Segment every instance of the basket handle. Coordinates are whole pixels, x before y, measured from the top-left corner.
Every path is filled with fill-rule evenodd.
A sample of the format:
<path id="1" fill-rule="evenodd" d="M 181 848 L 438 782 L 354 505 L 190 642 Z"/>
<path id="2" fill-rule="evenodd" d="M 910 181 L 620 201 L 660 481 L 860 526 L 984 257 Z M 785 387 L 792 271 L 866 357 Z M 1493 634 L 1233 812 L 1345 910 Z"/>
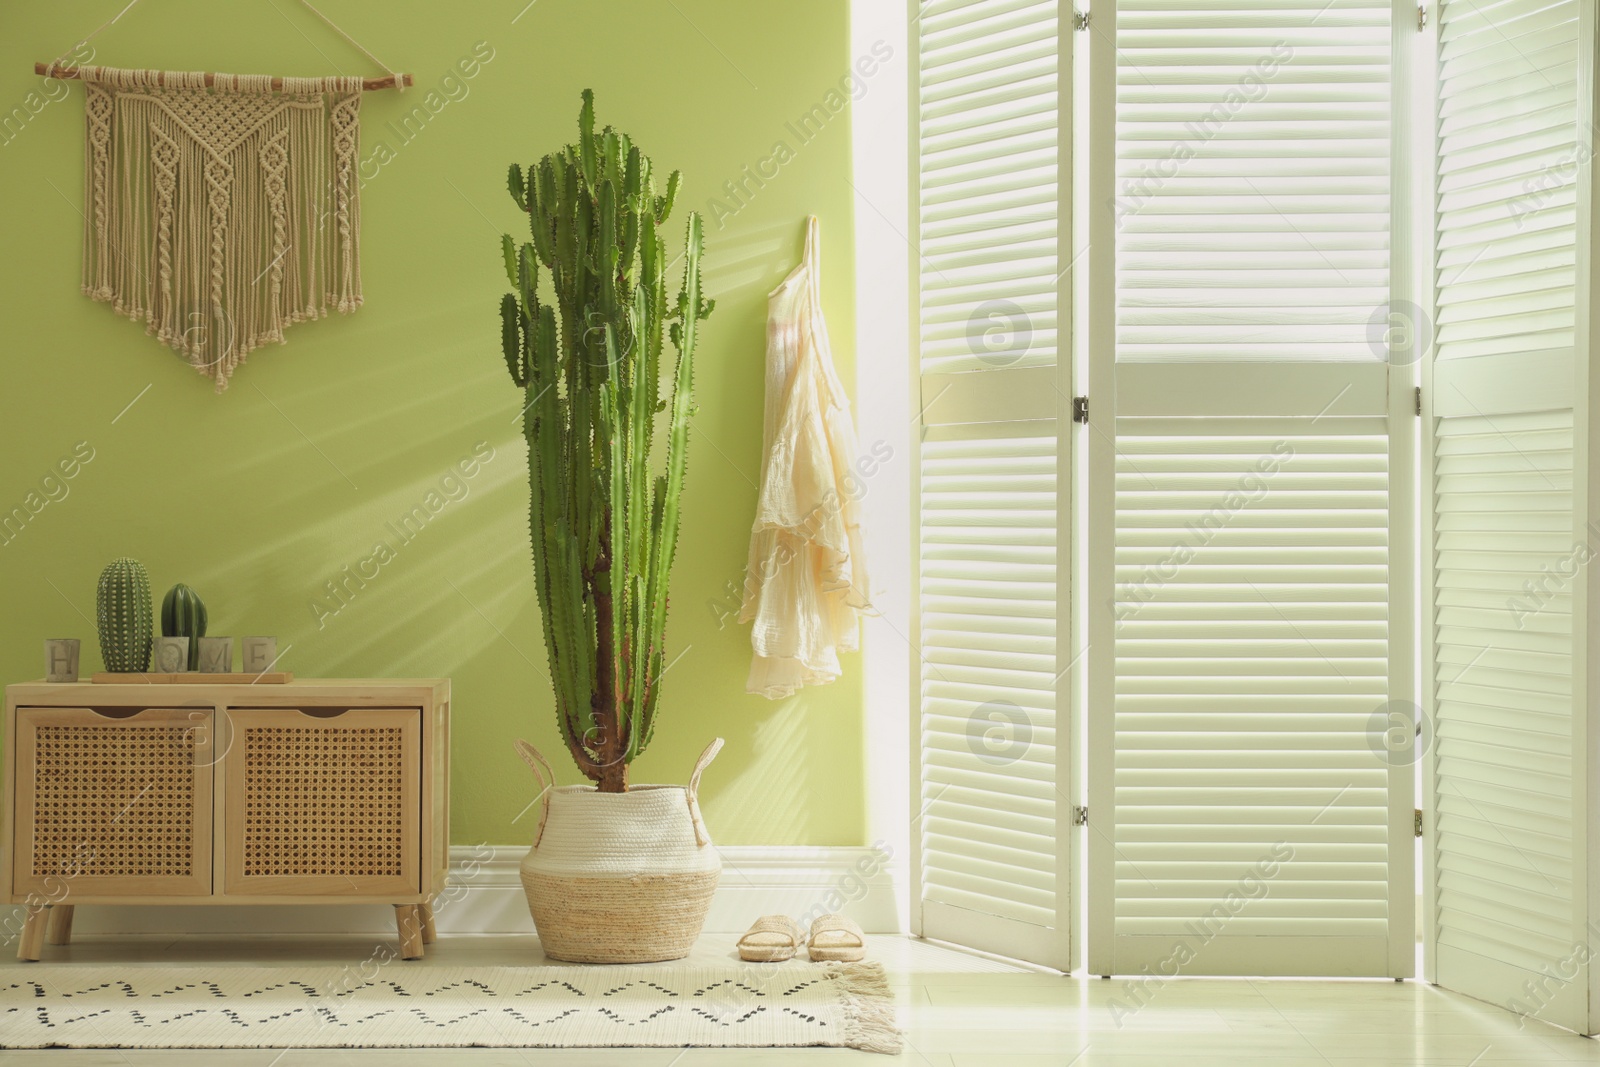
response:
<path id="1" fill-rule="evenodd" d="M 686 793 L 697 844 L 702 848 L 710 843 L 710 838 L 702 817 L 698 802 L 698 792 L 701 776 L 723 747 L 724 739 L 717 737 L 709 744 L 697 760 L 689 780 Z"/>
<path id="2" fill-rule="evenodd" d="M 540 793 L 535 802 L 543 801 L 540 819 L 533 847 L 537 847 L 542 838 L 548 816 L 549 806 L 548 797 L 555 784 L 555 778 L 551 766 L 538 750 L 525 740 L 517 739 L 514 743 L 515 750 L 532 771 L 540 787 Z"/>

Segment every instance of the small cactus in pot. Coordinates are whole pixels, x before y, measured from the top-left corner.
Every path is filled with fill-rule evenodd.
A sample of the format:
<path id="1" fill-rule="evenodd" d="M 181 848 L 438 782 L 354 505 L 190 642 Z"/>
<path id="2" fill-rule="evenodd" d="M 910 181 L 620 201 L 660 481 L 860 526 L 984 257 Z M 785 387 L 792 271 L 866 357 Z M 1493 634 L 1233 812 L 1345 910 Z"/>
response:
<path id="1" fill-rule="evenodd" d="M 148 576 L 142 564 L 130 558 L 121 558 L 108 565 L 100 575 L 97 590 L 97 629 L 103 662 L 107 671 L 118 673 L 140 673 L 148 670 L 153 644 L 153 617 L 151 592 Z"/>
<path id="2" fill-rule="evenodd" d="M 185 584 L 178 583 L 168 591 L 162 603 L 161 614 L 161 634 L 167 637 L 188 637 L 188 670 L 198 671 L 199 651 L 199 639 L 207 633 L 208 615 L 206 606 L 195 591 Z"/>

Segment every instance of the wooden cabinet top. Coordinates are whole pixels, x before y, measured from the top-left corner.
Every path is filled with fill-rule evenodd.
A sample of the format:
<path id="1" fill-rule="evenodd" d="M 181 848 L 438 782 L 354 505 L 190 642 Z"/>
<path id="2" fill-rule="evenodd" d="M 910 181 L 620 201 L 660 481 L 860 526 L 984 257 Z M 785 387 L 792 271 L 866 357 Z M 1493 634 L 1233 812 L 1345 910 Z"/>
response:
<path id="1" fill-rule="evenodd" d="M 220 705 L 236 707 L 294 707 L 305 704 L 340 705 L 348 707 L 443 706 L 450 700 L 450 679 L 428 678 L 420 679 L 299 679 L 282 684 L 212 683 L 205 682 L 183 683 L 51 683 L 36 681 L 6 686 L 7 706 L 171 706 Z"/>

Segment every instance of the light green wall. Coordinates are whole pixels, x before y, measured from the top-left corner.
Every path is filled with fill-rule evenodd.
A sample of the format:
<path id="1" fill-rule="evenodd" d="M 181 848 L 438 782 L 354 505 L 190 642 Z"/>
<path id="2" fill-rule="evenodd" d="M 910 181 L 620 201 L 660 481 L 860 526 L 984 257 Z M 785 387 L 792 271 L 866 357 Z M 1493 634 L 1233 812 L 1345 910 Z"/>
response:
<path id="1" fill-rule="evenodd" d="M 256 351 L 223 396 L 140 328 L 80 294 L 83 91 L 47 104 L 32 69 L 121 8 L 121 0 L 5 5 L 0 22 L 0 166 L 3 415 L 0 513 L 20 503 L 82 441 L 95 456 L 0 552 L 0 665 L 8 681 L 40 677 L 43 637 L 82 636 L 86 672 L 100 666 L 92 628 L 95 578 L 106 560 L 128 554 L 146 563 L 158 592 L 181 579 L 202 592 L 215 634 L 274 633 L 300 676 L 449 676 L 454 680 L 453 841 L 502 843 L 527 840 L 532 781 L 509 747 L 525 735 L 556 759 L 564 782 L 579 778 L 556 740 L 526 540 L 524 451 L 515 419 L 520 403 L 498 354 L 499 234 L 521 222 L 505 191 L 505 169 L 572 140 L 581 88 L 595 88 L 600 119 L 629 131 L 661 168 L 684 171 L 683 205 L 705 209 L 749 165 L 777 175 L 708 224 L 707 289 L 719 304 L 704 336 L 679 561 L 672 585 L 671 656 L 656 743 L 635 767 L 634 781 L 683 781 L 700 747 L 719 734 L 729 745 L 703 787 L 712 831 L 723 844 L 864 844 L 863 700 L 858 657 L 847 657 L 846 679 L 779 704 L 744 694 L 749 628 L 717 617 L 741 582 L 759 462 L 766 293 L 798 259 L 805 213 L 819 214 L 825 231 L 824 299 L 841 376 L 853 380 L 852 213 L 847 109 L 804 141 L 789 124 L 823 103 L 850 67 L 847 0 L 743 6 L 720 0 L 457 0 L 326 1 L 319 6 L 386 62 L 417 74 L 418 92 L 370 94 L 363 103 L 363 307 L 356 315 L 292 327 L 287 345 Z M 95 62 L 110 65 L 304 75 L 372 72 L 369 64 L 291 0 L 162 0 L 140 5 L 95 42 Z M 326 582 L 362 558 L 482 440 L 495 456 L 347 607 L 319 622 L 312 607 Z M 412 137 L 390 126 L 482 43 L 493 55 Z"/>

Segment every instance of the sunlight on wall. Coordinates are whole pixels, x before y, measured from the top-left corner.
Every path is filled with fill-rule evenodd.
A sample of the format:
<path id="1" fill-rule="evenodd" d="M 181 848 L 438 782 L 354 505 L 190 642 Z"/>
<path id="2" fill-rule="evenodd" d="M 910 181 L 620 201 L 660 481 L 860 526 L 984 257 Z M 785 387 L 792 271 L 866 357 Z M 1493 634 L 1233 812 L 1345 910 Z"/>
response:
<path id="1" fill-rule="evenodd" d="M 20 501 L 80 441 L 95 451 L 62 496 L 0 548 L 0 582 L 9 595 L 0 654 L 8 682 L 40 677 L 43 637 L 81 636 L 86 672 L 99 667 L 92 622 L 96 574 L 114 556 L 144 561 L 158 595 L 177 580 L 194 585 L 209 604 L 214 634 L 275 634 L 298 676 L 451 676 L 454 680 L 452 839 L 459 843 L 523 841 L 531 783 L 509 744 L 522 735 L 560 759 L 527 547 L 525 453 L 517 420 L 520 402 L 499 357 L 500 231 L 526 232 L 504 188 L 507 163 L 528 162 L 572 139 L 581 88 L 595 87 L 600 118 L 630 132 L 664 171 L 683 169 L 685 186 L 666 241 L 681 249 L 686 208 L 704 209 L 820 101 L 851 64 L 846 0 L 763 7 L 758 18 L 714 0 L 618 0 L 600 18 L 581 0 L 470 0 L 450 5 L 399 0 L 377 7 L 331 0 L 328 14 L 387 62 L 415 73 L 419 89 L 363 98 L 363 306 L 356 314 L 294 326 L 287 345 L 255 351 L 222 396 L 139 327 L 80 295 L 83 89 L 72 83 L 0 140 L 0 198 L 10 205 L 0 283 L 9 294 L 0 501 Z M 718 734 L 730 742 L 701 791 L 713 833 L 724 844 L 865 845 L 866 841 L 861 661 L 848 656 L 845 679 L 782 707 L 744 693 L 750 633 L 717 609 L 741 580 L 760 464 L 766 295 L 798 261 L 806 214 L 821 215 L 829 249 L 823 296 L 841 376 L 854 379 L 854 285 L 849 113 L 837 112 L 731 213 L 707 226 L 706 293 L 719 301 L 703 340 L 669 637 L 671 652 L 656 743 L 635 768 L 636 781 L 684 781 L 701 747 Z M 94 42 L 98 64 L 302 75 L 365 72 L 366 63 L 304 10 L 263 0 L 167 0 L 137 7 Z M 30 71 L 121 6 L 95 3 L 10 5 L 0 39 L 0 117 L 43 85 Z M 494 453 L 459 490 L 441 484 L 479 443 Z M 410 534 L 396 532 L 419 505 L 429 514 Z M 466 56 L 479 57 L 472 77 L 452 73 Z M 432 88 L 444 105 L 419 113 Z"/>

